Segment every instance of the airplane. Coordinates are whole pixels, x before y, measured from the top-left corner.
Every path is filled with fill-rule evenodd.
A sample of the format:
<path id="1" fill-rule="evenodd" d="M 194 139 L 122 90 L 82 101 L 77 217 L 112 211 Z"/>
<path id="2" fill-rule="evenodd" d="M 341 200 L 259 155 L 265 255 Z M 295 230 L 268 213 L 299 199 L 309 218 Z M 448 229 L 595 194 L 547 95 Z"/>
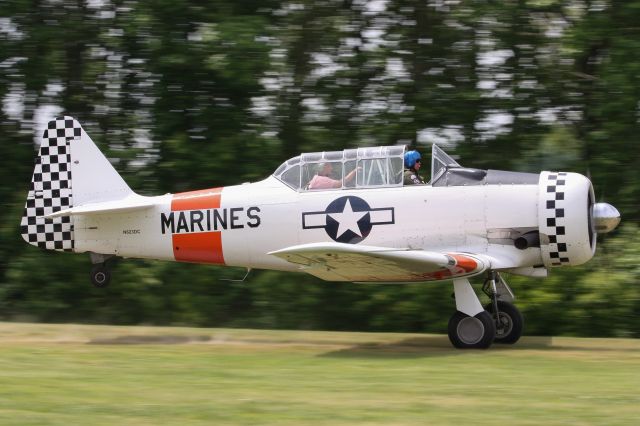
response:
<path id="1" fill-rule="evenodd" d="M 461 349 L 485 349 L 496 343 L 514 344 L 522 335 L 523 317 L 514 304 L 515 295 L 500 273 L 546 277 L 550 268 L 579 265 L 594 257 L 597 234 L 613 231 L 621 220 L 618 210 L 608 203 L 596 203 L 592 183 L 582 174 L 567 172 L 526 173 L 463 167 L 436 145 L 432 146 L 431 181 L 423 185 L 403 185 L 405 145 L 347 149 L 340 151 L 305 153 L 283 162 L 272 175 L 259 182 L 149 197 L 134 193 L 74 118 L 66 116 L 50 120 L 42 138 L 21 223 L 21 235 L 30 244 L 45 249 L 89 254 L 92 262 L 91 281 L 97 288 L 109 285 L 111 274 L 109 267 L 112 258 L 143 258 L 241 267 L 306 273 L 328 281 L 403 283 L 452 281 L 456 308 L 448 324 L 448 335 L 453 346 Z M 335 185 L 320 190 L 309 184 L 320 169 L 324 170 L 332 167 Z M 468 279 L 482 274 L 486 277 L 482 289 L 491 301 L 484 307 Z"/>

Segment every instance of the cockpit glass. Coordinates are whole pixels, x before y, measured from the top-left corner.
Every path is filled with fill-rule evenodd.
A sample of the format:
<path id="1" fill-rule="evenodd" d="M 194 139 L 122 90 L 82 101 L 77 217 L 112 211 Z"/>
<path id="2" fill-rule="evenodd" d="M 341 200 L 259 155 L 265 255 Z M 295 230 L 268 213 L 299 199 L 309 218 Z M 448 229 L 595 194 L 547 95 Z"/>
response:
<path id="1" fill-rule="evenodd" d="M 432 156 L 431 179 L 432 183 L 436 181 L 440 176 L 441 174 L 445 172 L 447 168 L 461 167 L 457 162 L 436 145 L 434 144 L 432 147 Z"/>
<path id="2" fill-rule="evenodd" d="M 403 182 L 403 166 L 405 145 L 394 146 L 372 147 L 310 153 L 306 153 L 285 162 L 274 173 L 275 177 L 297 191 L 309 191 L 333 189 L 402 186 Z"/>
<path id="3" fill-rule="evenodd" d="M 333 189 L 387 187 L 402 186 L 403 182 L 405 145 L 372 147 L 349 149 L 341 151 L 330 151 L 306 153 L 288 160 L 281 164 L 274 173 L 275 177 L 297 191 L 310 191 L 322 189 Z M 432 145 L 431 184 L 434 185 L 449 169 L 462 168 L 454 159 L 437 146 Z M 315 177 L 316 183 L 311 184 Z"/>
<path id="4" fill-rule="evenodd" d="M 293 188 L 300 188 L 300 165 L 295 165 L 289 169 L 284 172 L 280 177 L 281 180 Z"/>

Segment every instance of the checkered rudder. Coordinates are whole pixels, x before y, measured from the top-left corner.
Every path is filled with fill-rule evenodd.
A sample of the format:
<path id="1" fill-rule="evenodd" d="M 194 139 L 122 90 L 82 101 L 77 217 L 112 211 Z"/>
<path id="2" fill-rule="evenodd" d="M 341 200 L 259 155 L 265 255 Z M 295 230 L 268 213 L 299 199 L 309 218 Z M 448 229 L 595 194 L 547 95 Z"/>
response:
<path id="1" fill-rule="evenodd" d="M 43 248 L 64 251 L 74 251 L 74 234 L 72 220 L 69 216 L 46 219 L 42 216 L 73 207 L 72 191 L 70 143 L 81 136 L 82 128 L 76 120 L 70 117 L 61 117 L 49 122 L 48 127 L 44 132 L 31 183 L 21 223 L 21 233 L 24 239 L 31 244 Z"/>

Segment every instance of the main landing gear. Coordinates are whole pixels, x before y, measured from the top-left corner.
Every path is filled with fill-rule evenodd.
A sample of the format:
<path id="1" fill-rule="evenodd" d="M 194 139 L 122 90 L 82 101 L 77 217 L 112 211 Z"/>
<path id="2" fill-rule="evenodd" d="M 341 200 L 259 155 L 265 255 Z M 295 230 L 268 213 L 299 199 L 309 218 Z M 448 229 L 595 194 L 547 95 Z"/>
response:
<path id="1" fill-rule="evenodd" d="M 90 280 L 93 285 L 98 288 L 103 288 L 109 285 L 111 277 L 111 264 L 116 256 L 109 255 L 105 255 L 94 253 L 90 253 L 91 259 L 93 266 L 90 273 Z"/>
<path id="2" fill-rule="evenodd" d="M 522 336 L 523 322 L 522 315 L 515 306 L 511 303 L 514 299 L 513 293 L 506 283 L 496 271 L 490 271 L 482 289 L 492 301 L 486 307 L 482 306 L 471 285 L 466 278 L 454 280 L 454 291 L 457 310 L 451 318 L 448 327 L 448 334 L 451 342 L 456 348 L 465 349 L 488 349 L 493 342 L 509 344 L 515 343 Z"/>

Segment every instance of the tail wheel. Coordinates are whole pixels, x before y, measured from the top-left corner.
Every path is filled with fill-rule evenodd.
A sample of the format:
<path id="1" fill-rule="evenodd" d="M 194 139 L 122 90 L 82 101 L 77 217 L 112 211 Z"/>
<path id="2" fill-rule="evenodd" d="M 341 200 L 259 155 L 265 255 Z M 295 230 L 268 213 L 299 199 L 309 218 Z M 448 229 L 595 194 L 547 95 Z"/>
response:
<path id="1" fill-rule="evenodd" d="M 103 288 L 109 285 L 111 277 L 111 273 L 109 269 L 103 264 L 97 264 L 93 266 L 91 271 L 90 276 L 91 281 L 94 286 L 99 288 Z"/>
<path id="2" fill-rule="evenodd" d="M 486 306 L 485 309 L 490 312 L 492 318 L 496 325 L 495 343 L 512 344 L 518 341 L 522 334 L 524 322 L 523 317 L 519 310 L 512 304 L 504 301 L 497 301 L 498 311 L 498 316 L 496 317 L 493 304 L 491 303 Z"/>
<path id="3" fill-rule="evenodd" d="M 473 317 L 467 315 L 457 310 L 449 321 L 448 330 L 449 338 L 454 347 L 461 349 L 486 349 L 490 347 L 493 342 L 496 332 L 495 324 L 489 312 L 483 311 Z"/>

